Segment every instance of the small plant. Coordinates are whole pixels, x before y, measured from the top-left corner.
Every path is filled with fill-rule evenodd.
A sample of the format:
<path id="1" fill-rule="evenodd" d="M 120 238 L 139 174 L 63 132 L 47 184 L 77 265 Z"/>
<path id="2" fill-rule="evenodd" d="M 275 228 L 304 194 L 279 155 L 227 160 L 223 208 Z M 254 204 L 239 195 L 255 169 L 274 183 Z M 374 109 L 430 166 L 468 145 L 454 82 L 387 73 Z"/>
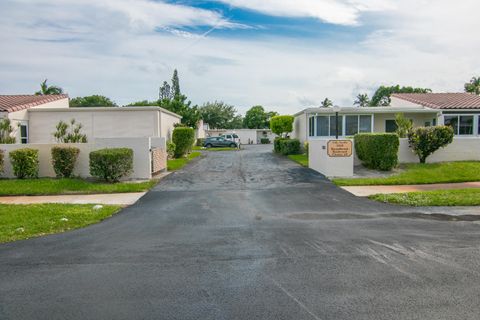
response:
<path id="1" fill-rule="evenodd" d="M 358 157 L 362 162 L 365 167 L 384 171 L 388 171 L 394 168 L 398 163 L 398 159 L 399 139 L 397 134 L 393 133 L 362 133 L 354 135 L 355 149 Z"/>
<path id="2" fill-rule="evenodd" d="M 308 141 L 305 141 L 303 145 L 304 154 L 309 155 L 309 145 Z"/>
<path id="3" fill-rule="evenodd" d="M 56 126 L 56 132 L 52 133 L 54 137 L 58 143 L 87 143 L 88 141 L 87 136 L 80 131 L 83 127 L 81 123 L 76 123 L 75 119 L 72 119 L 69 124 L 61 120 Z"/>
<path id="4" fill-rule="evenodd" d="M 22 148 L 24 149 L 19 149 L 9 152 L 9 155 L 13 170 L 15 176 L 20 179 L 29 178 L 37 178 L 39 169 L 38 150 L 34 149 L 26 148 Z"/>
<path id="5" fill-rule="evenodd" d="M 400 139 L 401 138 L 405 138 L 407 137 L 409 132 L 412 130 L 413 124 L 411 120 L 406 118 L 405 117 L 403 113 L 400 113 L 395 115 L 395 120 L 397 128 L 396 132 Z"/>
<path id="6" fill-rule="evenodd" d="M 90 164 L 90 174 L 95 177 L 103 179 L 109 182 L 116 182 L 128 175 L 133 171 L 133 150 L 128 148 L 113 148 L 109 149 L 103 149 L 94 151 L 89 154 Z"/>
<path id="7" fill-rule="evenodd" d="M 0 150 L 0 174 L 2 174 L 4 170 L 4 151 L 2 150 Z"/>
<path id="8" fill-rule="evenodd" d="M 80 151 L 78 148 L 72 147 L 53 147 L 51 150 L 52 160 L 52 164 L 57 177 L 63 177 L 68 178 L 72 177 L 76 162 L 78 158 Z"/>
<path id="9" fill-rule="evenodd" d="M 203 147 L 205 142 L 205 138 L 198 138 L 196 142 L 196 146 Z"/>
<path id="10" fill-rule="evenodd" d="M 14 129 L 11 125 L 10 119 L 4 118 L 6 119 L 0 119 L 0 144 L 14 144 L 16 143 L 16 139 L 14 135 L 15 134 L 15 130 Z"/>
<path id="11" fill-rule="evenodd" d="M 428 156 L 429 156 L 439 149 L 444 147 L 453 142 L 454 132 L 453 127 L 447 126 L 436 126 L 434 127 L 423 127 L 417 128 L 413 130 L 408 134 L 409 146 L 419 158 L 420 163 L 425 163 Z"/>
<path id="12" fill-rule="evenodd" d="M 270 144 L 270 139 L 266 138 L 261 138 L 260 140 L 261 144 Z"/>
<path id="13" fill-rule="evenodd" d="M 192 150 L 193 145 L 195 141 L 195 136 L 194 129 L 186 127 L 176 127 L 173 132 L 172 140 L 176 147 L 175 150 L 175 158 L 179 158 L 183 157 Z"/>
<path id="14" fill-rule="evenodd" d="M 171 142 L 173 141 L 168 141 L 167 144 L 167 151 L 168 157 L 169 159 L 173 159 L 175 155 L 175 151 L 176 147 L 175 143 Z"/>
<path id="15" fill-rule="evenodd" d="M 280 137 L 283 138 L 287 137 L 289 133 L 293 131 L 293 128 L 294 116 L 285 115 L 283 116 L 276 116 L 271 118 L 270 123 L 270 127 L 273 133 L 274 133 Z"/>

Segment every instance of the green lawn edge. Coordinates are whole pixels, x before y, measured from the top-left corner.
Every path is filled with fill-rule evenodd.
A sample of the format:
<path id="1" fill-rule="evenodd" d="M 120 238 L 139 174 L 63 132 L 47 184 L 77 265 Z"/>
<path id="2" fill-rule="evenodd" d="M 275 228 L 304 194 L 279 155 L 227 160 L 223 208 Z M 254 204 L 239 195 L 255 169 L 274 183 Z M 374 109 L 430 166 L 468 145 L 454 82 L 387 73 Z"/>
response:
<path id="1" fill-rule="evenodd" d="M 77 229 L 100 222 L 119 212 L 122 208 L 121 206 L 109 205 L 103 205 L 100 209 L 94 210 L 94 204 L 34 204 L 24 205 L 0 204 L 0 243 L 3 243 L 33 238 L 46 235 L 61 233 L 72 230 Z"/>
<path id="2" fill-rule="evenodd" d="M 202 155 L 202 153 L 200 152 L 191 152 L 187 157 L 176 159 L 171 159 L 167 160 L 167 170 L 170 171 L 176 171 L 181 169 L 188 163 L 194 159 Z"/>
<path id="3" fill-rule="evenodd" d="M 424 184 L 451 183 L 471 182 L 480 181 L 480 162 L 476 161 L 463 161 L 459 162 L 449 162 L 429 164 L 407 164 L 402 166 L 406 171 L 388 177 L 374 178 L 339 178 L 331 180 L 338 186 L 357 186 L 380 185 L 401 185 Z"/>
<path id="4" fill-rule="evenodd" d="M 381 202 L 395 204 L 413 206 L 417 207 L 424 206 L 480 206 L 480 189 L 454 189 L 452 190 L 439 190 L 419 192 L 400 193 L 392 194 L 378 194 L 369 196 L 369 199 Z"/>
<path id="5" fill-rule="evenodd" d="M 306 154 L 299 154 L 297 155 L 288 155 L 287 157 L 293 161 L 299 164 L 304 167 L 308 167 L 309 166 L 309 162 L 308 155 Z"/>

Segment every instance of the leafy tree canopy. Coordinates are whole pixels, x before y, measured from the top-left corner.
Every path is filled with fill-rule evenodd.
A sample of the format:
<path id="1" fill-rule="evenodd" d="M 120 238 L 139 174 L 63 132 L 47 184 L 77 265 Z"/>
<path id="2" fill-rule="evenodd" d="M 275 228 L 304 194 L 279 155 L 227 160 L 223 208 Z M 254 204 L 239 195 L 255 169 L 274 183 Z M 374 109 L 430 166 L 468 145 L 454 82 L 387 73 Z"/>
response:
<path id="1" fill-rule="evenodd" d="M 294 117 L 289 115 L 286 115 L 282 116 L 273 116 L 270 122 L 272 132 L 281 137 L 286 137 L 289 133 L 293 131 L 293 127 Z"/>
<path id="2" fill-rule="evenodd" d="M 141 100 L 143 101 L 139 101 L 128 104 L 127 106 L 159 106 L 159 104 L 158 100 L 156 101 Z"/>
<path id="3" fill-rule="evenodd" d="M 467 83 L 465 83 L 465 92 L 472 93 L 478 95 L 480 95 L 480 77 L 474 77 Z"/>
<path id="4" fill-rule="evenodd" d="M 208 102 L 203 105 L 199 110 L 202 118 L 206 124 L 208 124 L 210 128 L 215 129 L 232 129 L 231 123 L 233 120 L 238 121 L 238 116 L 236 116 L 237 111 L 234 106 L 225 103 L 221 101 L 216 101 L 214 102 Z"/>
<path id="5" fill-rule="evenodd" d="M 370 104 L 370 100 L 367 94 L 358 94 L 355 101 L 354 100 L 354 105 L 355 105 L 359 107 L 368 107 Z"/>
<path id="6" fill-rule="evenodd" d="M 325 100 L 321 102 L 321 107 L 322 107 L 326 108 L 331 107 L 333 106 L 333 102 L 328 98 L 325 98 Z"/>
<path id="7" fill-rule="evenodd" d="M 262 106 L 254 106 L 247 111 L 243 121 L 243 126 L 244 128 L 255 129 L 264 129 L 269 128 L 269 114 L 266 112 Z"/>
<path id="8" fill-rule="evenodd" d="M 38 91 L 34 94 L 37 95 L 52 95 L 63 94 L 63 89 L 57 86 L 50 86 L 47 84 L 47 80 L 49 79 L 45 79 L 40 85 L 40 91 Z"/>
<path id="9" fill-rule="evenodd" d="M 390 105 L 391 101 L 390 96 L 394 93 L 431 93 L 432 91 L 431 89 L 427 88 L 402 87 L 401 87 L 398 85 L 394 86 L 380 86 L 376 91 L 371 100 L 370 105 L 373 106 L 386 106 Z"/>
<path id="10" fill-rule="evenodd" d="M 78 97 L 70 100 L 70 107 L 114 107 L 117 105 L 107 97 L 99 95 L 90 95 L 92 96 Z"/>

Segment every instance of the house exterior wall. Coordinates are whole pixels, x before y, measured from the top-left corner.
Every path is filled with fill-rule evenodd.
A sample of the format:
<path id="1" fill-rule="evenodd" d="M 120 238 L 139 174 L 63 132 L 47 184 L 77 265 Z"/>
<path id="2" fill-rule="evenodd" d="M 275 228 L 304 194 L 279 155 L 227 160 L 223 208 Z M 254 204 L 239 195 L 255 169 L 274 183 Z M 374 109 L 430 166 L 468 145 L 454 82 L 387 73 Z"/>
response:
<path id="1" fill-rule="evenodd" d="M 418 104 L 408 101 L 394 97 L 390 97 L 391 101 L 390 106 L 396 108 L 421 108 L 422 106 Z"/>
<path id="2" fill-rule="evenodd" d="M 293 131 L 291 135 L 292 138 L 301 140 L 302 145 L 307 139 L 307 131 L 308 121 L 307 114 L 305 113 L 301 113 L 303 114 L 300 114 L 295 117 L 293 127 Z"/>
<path id="3" fill-rule="evenodd" d="M 120 110 L 116 111 L 86 110 L 76 110 L 68 109 L 64 111 L 60 110 L 37 111 L 33 110 L 28 111 L 29 117 L 29 143 L 50 143 L 55 142 L 52 134 L 55 132 L 55 128 L 59 121 L 69 122 L 73 118 L 77 123 L 81 123 L 83 127 L 82 132 L 86 134 L 89 140 L 96 138 L 116 138 L 147 137 L 158 136 L 159 127 L 158 120 L 158 110 L 138 110 L 132 111 Z M 169 131 L 168 122 L 163 127 L 164 131 Z"/>
<path id="4" fill-rule="evenodd" d="M 165 137 L 167 140 L 171 140 L 174 128 L 174 125 L 181 122 L 181 118 L 178 117 L 162 111 L 160 113 L 160 135 L 161 137 Z"/>

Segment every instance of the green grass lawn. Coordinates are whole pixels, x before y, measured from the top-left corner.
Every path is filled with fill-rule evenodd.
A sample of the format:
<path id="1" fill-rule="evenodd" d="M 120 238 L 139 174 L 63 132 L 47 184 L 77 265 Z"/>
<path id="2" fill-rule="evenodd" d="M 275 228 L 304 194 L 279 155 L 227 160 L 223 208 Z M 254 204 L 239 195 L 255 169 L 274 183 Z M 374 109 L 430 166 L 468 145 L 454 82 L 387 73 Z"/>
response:
<path id="1" fill-rule="evenodd" d="M 480 206 L 480 189 L 456 189 L 454 190 L 440 190 L 420 192 L 403 193 L 393 194 L 385 194 L 373 195 L 369 197 L 370 199 L 382 202 L 414 206 Z"/>
<path id="2" fill-rule="evenodd" d="M 153 180 L 138 183 L 133 182 L 106 183 L 89 181 L 81 179 L 62 179 L 41 178 L 37 179 L 0 179 L 0 196 L 15 195 L 47 195 L 70 194 L 118 193 L 139 192 L 146 191 L 155 185 L 157 181 Z"/>
<path id="3" fill-rule="evenodd" d="M 186 158 L 172 159 L 168 160 L 167 163 L 167 167 L 168 171 L 172 171 L 179 170 L 182 168 L 189 162 L 195 158 L 201 156 L 201 152 L 191 152 Z"/>
<path id="4" fill-rule="evenodd" d="M 300 154 L 298 155 L 288 155 L 288 158 L 292 160 L 305 167 L 308 167 L 309 163 L 308 155 L 306 154 Z"/>
<path id="5" fill-rule="evenodd" d="M 8 205 L 0 204 L 0 243 L 24 239 L 50 234 L 65 232 L 65 231 L 80 228 L 104 220 L 119 211 L 121 207 L 108 205 L 98 210 L 94 210 L 92 205 L 50 204 L 16 205 Z"/>
<path id="6" fill-rule="evenodd" d="M 423 184 L 446 183 L 454 183 L 463 182 L 480 181 L 480 162 L 450 162 L 431 164 L 408 164 L 404 166 L 405 170 L 398 174 L 387 177 L 379 178 L 364 178 L 334 179 L 333 182 L 340 186 L 380 185 L 400 185 Z"/>

